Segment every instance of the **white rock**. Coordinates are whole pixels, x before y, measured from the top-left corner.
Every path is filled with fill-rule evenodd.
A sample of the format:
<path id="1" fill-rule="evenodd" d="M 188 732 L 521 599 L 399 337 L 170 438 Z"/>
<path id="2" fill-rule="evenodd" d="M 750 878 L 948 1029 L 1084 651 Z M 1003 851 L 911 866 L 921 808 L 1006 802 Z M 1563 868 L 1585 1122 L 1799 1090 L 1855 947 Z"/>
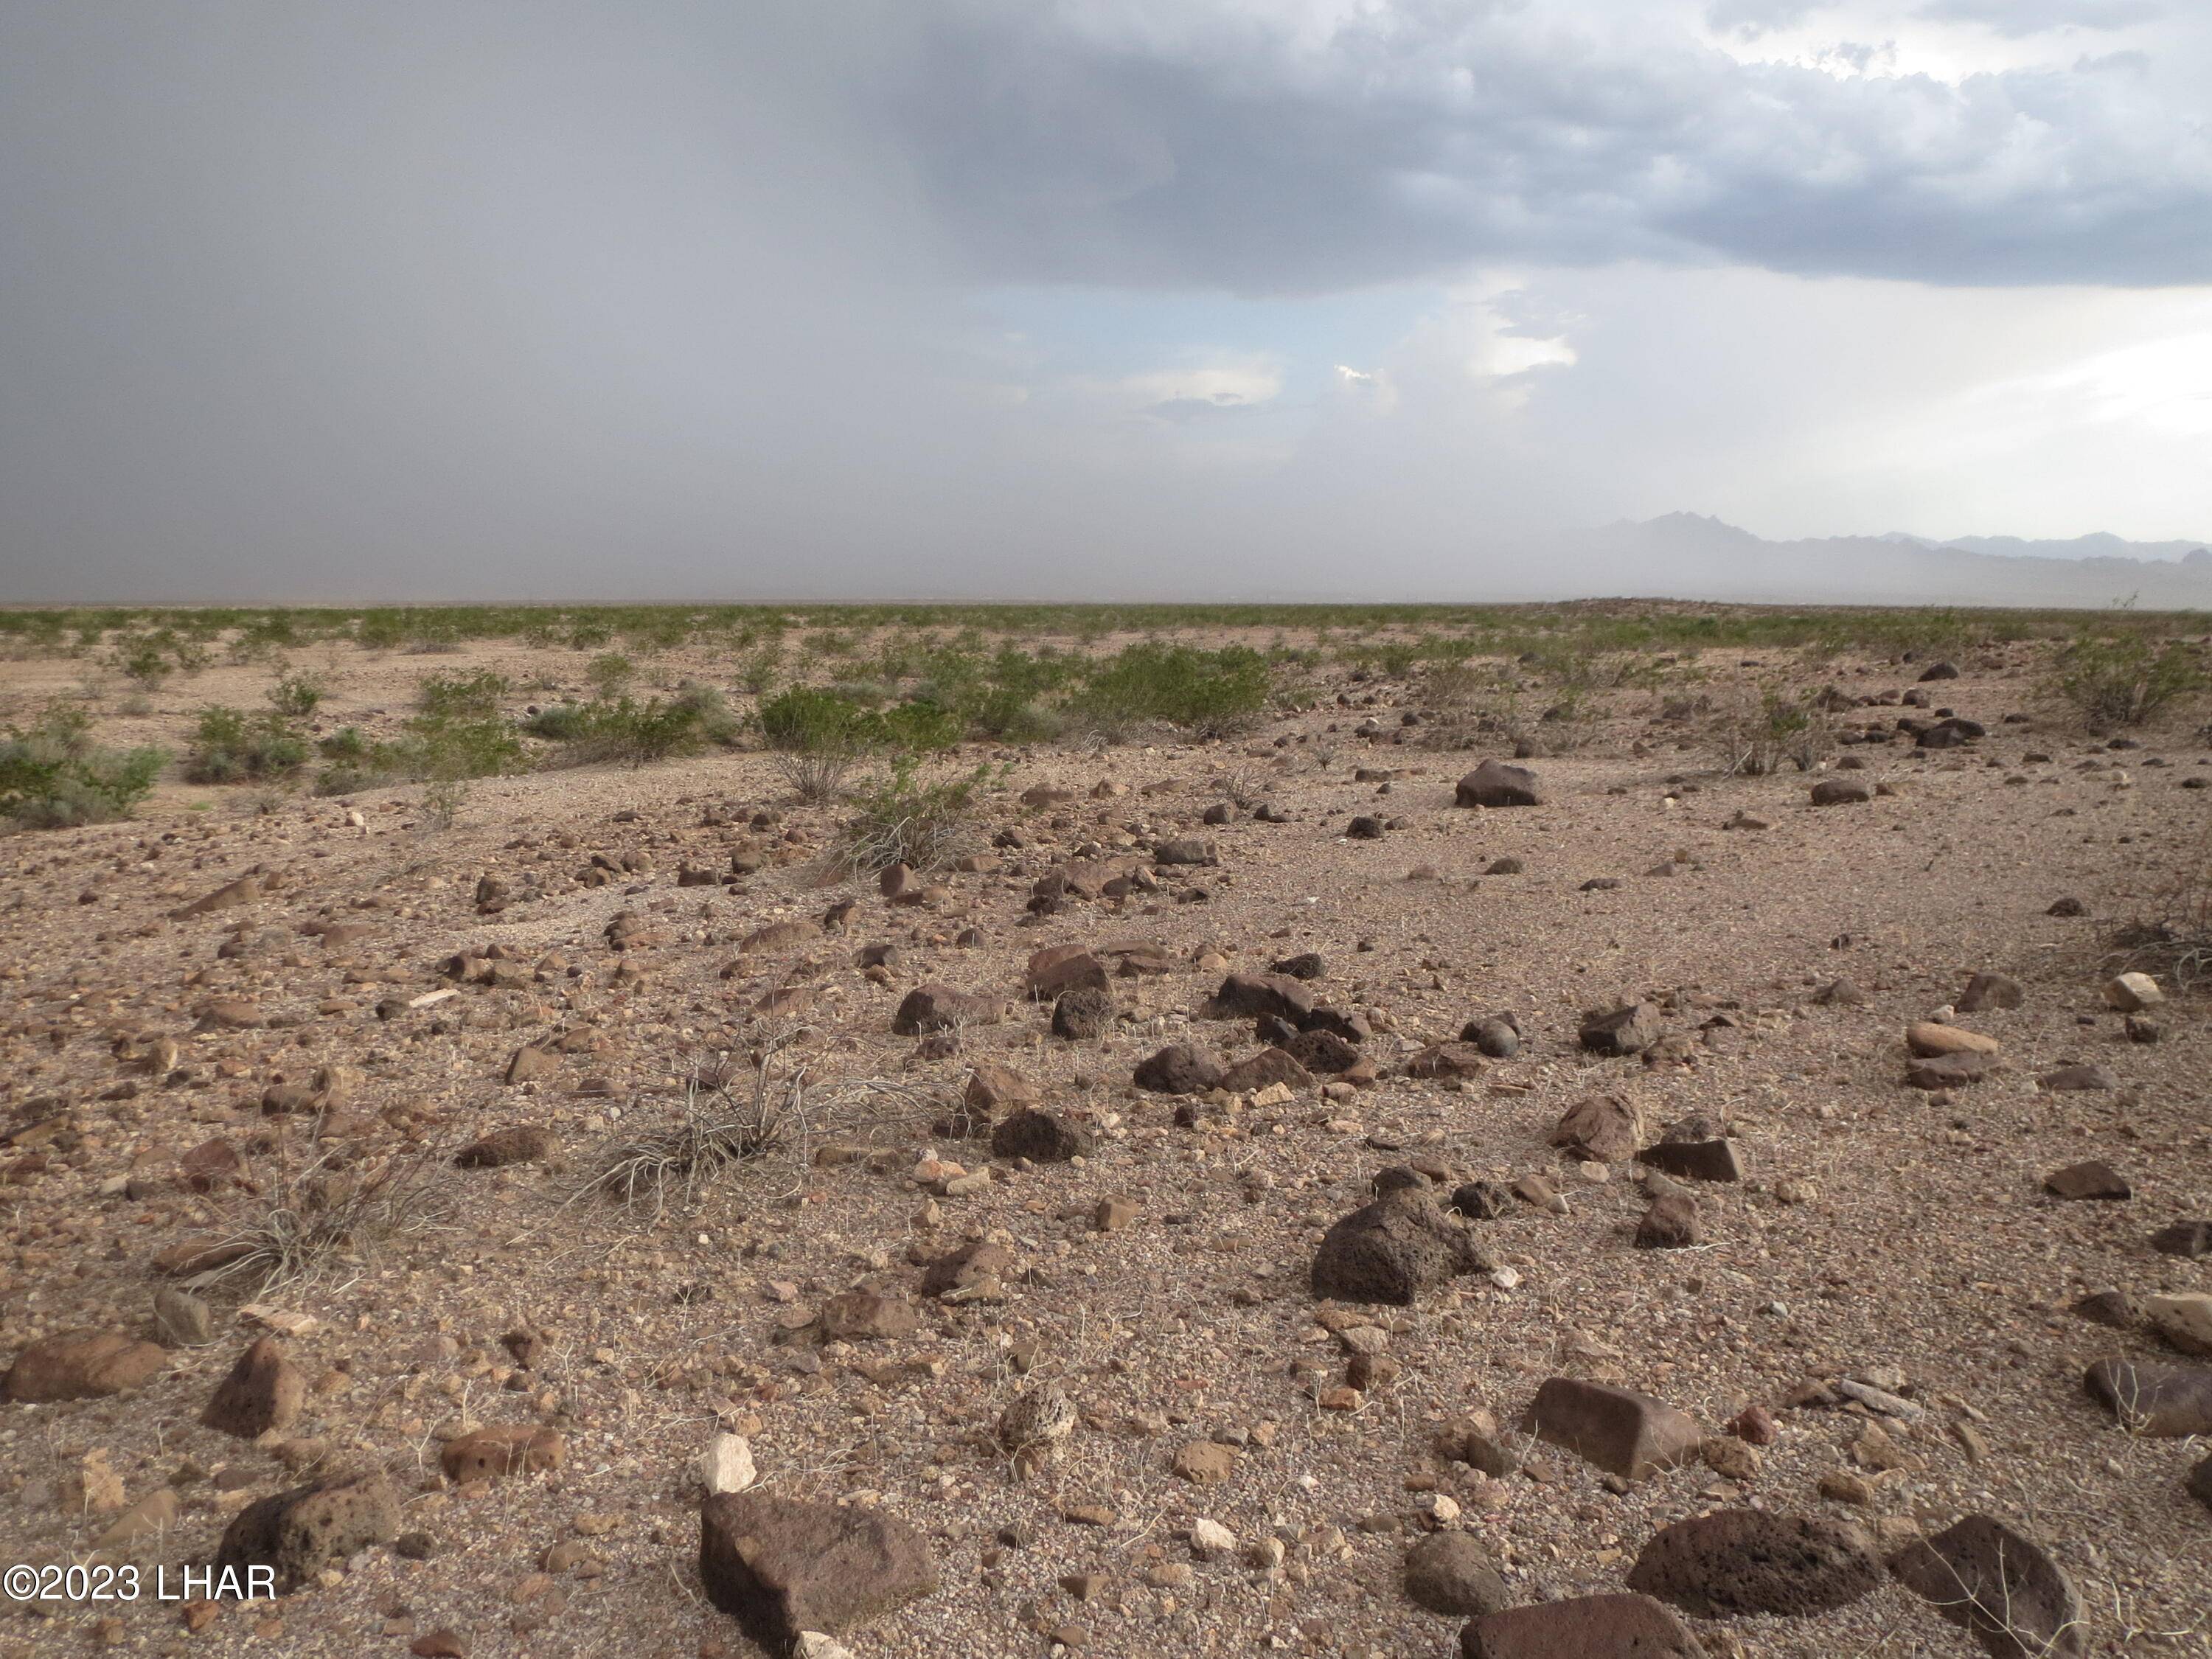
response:
<path id="1" fill-rule="evenodd" d="M 2143 1299 L 2144 1310 L 2151 1324 L 2169 1344 L 2184 1353 L 2212 1356 L 2212 1295 L 2199 1293 L 2151 1296 Z"/>
<path id="2" fill-rule="evenodd" d="M 2163 992 L 2151 975 L 2139 972 L 2129 972 L 2118 975 L 2106 983 L 2103 989 L 2104 1000 L 2111 1006 L 2124 1012 L 2134 1012 L 2162 1003 L 2165 1000 Z"/>
<path id="3" fill-rule="evenodd" d="M 1224 1525 L 1209 1518 L 1201 1518 L 1193 1522 L 1188 1536 L 1193 1553 L 1204 1560 L 1211 1560 L 1227 1554 L 1235 1549 L 1237 1542 L 1236 1534 Z"/>
<path id="4" fill-rule="evenodd" d="M 852 1659 L 851 1651 L 829 1635 L 816 1632 L 801 1632 L 793 1650 L 795 1659 Z"/>
<path id="5" fill-rule="evenodd" d="M 752 1486 L 756 1479 L 756 1468 L 747 1437 L 722 1432 L 714 1436 L 694 1463 L 694 1472 L 709 1495 L 739 1492 Z"/>

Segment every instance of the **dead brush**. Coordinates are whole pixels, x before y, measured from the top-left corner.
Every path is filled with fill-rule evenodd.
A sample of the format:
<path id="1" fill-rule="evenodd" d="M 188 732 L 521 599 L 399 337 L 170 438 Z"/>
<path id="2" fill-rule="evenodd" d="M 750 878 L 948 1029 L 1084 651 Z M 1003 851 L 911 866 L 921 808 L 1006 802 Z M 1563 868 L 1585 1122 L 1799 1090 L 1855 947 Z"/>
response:
<path id="1" fill-rule="evenodd" d="M 873 1080 L 825 1090 L 812 1086 L 805 1060 L 789 1057 L 798 1032 L 787 1032 L 765 1040 L 747 1056 L 722 1056 L 691 1067 L 680 1083 L 670 1115 L 652 1127 L 618 1137 L 605 1148 L 595 1173 L 569 1202 L 597 1194 L 630 1207 L 650 1202 L 656 1221 L 672 1206 L 693 1209 L 716 1179 L 739 1167 L 774 1167 L 782 1172 L 781 1197 L 799 1192 L 819 1139 L 863 1115 L 866 1103 L 886 1097 L 921 1097 L 906 1085 Z M 638 1097 L 640 1107 L 652 1101 L 650 1094 Z"/>
<path id="2" fill-rule="evenodd" d="M 1765 776 L 1779 771 L 1784 764 L 1794 764 L 1800 772 L 1812 772 L 1837 747 L 1832 718 L 1817 698 L 1791 698 L 1769 688 L 1753 699 L 1747 690 L 1726 707 L 1711 733 L 1723 775 Z"/>
<path id="3" fill-rule="evenodd" d="M 2115 948 L 2102 959 L 2100 971 L 2106 975 L 2130 971 L 2148 972 L 2184 991 L 2212 982 L 2212 832 L 2209 832 L 2155 901 L 2153 915 L 2123 930 Z"/>
<path id="4" fill-rule="evenodd" d="M 356 1266 L 375 1249 L 397 1238 L 426 1234 L 446 1226 L 455 1206 L 454 1194 L 444 1178 L 448 1160 L 445 1147 L 418 1140 L 379 1156 L 367 1155 L 345 1140 L 326 1143 L 303 1163 L 294 1163 L 289 1137 L 279 1141 L 273 1166 L 232 1203 L 204 1256 L 214 1263 L 185 1281 L 193 1289 L 244 1280 L 254 1296 L 321 1279 L 334 1265 Z"/>

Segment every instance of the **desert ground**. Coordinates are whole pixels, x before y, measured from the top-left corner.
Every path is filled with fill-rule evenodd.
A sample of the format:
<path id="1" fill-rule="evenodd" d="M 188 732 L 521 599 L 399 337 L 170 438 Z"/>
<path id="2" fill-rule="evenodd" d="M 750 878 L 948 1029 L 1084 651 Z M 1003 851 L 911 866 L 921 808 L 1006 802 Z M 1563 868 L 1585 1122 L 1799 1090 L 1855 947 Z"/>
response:
<path id="1" fill-rule="evenodd" d="M 1843 624 L 1815 643 L 1688 628 L 1626 645 L 1554 618 L 1556 648 L 1423 650 L 1453 623 L 1195 616 L 986 638 L 1079 664 L 1145 644 L 1259 657 L 1265 702 L 1190 721 L 1031 711 L 897 763 L 892 739 L 861 738 L 825 783 L 760 725 L 775 696 L 866 679 L 855 706 L 911 702 L 897 650 L 960 647 L 961 623 L 793 618 L 765 641 L 441 636 L 434 647 L 223 625 L 188 662 L 131 675 L 127 639 L 21 634 L 0 671 L 0 725 L 82 710 L 89 743 L 168 756 L 133 816 L 0 837 L 0 1555 L 34 1566 L 136 1567 L 138 1599 L 10 1601 L 0 1653 L 744 1656 L 774 1646 L 859 1656 L 1930 1655 L 2212 1653 L 2211 1359 L 2212 1010 L 2186 951 L 2204 915 L 2212 737 L 2191 695 L 2132 725 L 2088 720 L 2061 690 L 2067 626 Z M 474 684 L 477 715 L 511 730 L 552 708 L 714 692 L 714 737 L 597 760 L 535 735 L 484 775 L 395 776 L 429 677 Z M 205 708 L 261 711 L 287 678 L 313 687 L 284 726 L 307 757 L 227 783 L 185 777 Z M 281 1595 L 155 1600 L 155 1569 L 273 1562 Z M 885 801 L 922 802 L 934 833 L 912 869 L 878 868 Z M 1580 1637 L 1500 1611 L 1638 1591 Z M 1928 1586 L 1931 1561 L 1972 1583 L 2008 1632 Z M 1925 1545 L 1998 1537 L 2002 1564 Z M 2084 1376 L 2105 1360 L 2126 1397 L 2100 1401 Z"/>

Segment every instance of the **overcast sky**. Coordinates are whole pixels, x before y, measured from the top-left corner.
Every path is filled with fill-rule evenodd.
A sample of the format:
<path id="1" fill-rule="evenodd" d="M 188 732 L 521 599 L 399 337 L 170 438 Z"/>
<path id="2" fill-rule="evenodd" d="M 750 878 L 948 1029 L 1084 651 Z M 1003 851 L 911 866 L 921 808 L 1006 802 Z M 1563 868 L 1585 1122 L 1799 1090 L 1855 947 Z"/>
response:
<path id="1" fill-rule="evenodd" d="M 1778 537 L 1857 532 L 2212 537 L 2212 7 L 2199 0 L 1578 0 L 1519 4 L 1431 0 L 368 0 L 8 1 L 0 5 L 0 592 L 9 597 L 754 596 L 1091 593 L 1262 592 L 1320 571 L 1457 598 L 1553 526 L 1693 510 Z"/>

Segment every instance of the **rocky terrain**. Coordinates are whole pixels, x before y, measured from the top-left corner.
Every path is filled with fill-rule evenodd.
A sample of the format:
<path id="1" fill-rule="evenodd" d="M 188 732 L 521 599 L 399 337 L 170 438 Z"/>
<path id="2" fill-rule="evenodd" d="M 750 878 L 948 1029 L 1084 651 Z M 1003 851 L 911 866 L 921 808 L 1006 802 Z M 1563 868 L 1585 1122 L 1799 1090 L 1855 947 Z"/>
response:
<path id="1" fill-rule="evenodd" d="M 1842 741 L 1817 770 L 1729 776 L 1654 690 L 1612 694 L 1560 752 L 1525 755 L 1440 716 L 1419 676 L 1326 669 L 1297 705 L 1212 742 L 1157 732 L 1112 747 L 966 745 L 946 769 L 991 763 L 969 838 L 940 869 L 842 875 L 827 858 L 846 809 L 796 800 L 773 756 L 753 750 L 480 781 L 452 828 L 428 823 L 415 786 L 328 798 L 164 784 L 135 820 L 0 840 L 0 1534 L 14 1562 L 270 1568 L 277 1596 L 13 1603 L 0 1618 L 0 1653 L 832 1655 L 1848 1656 L 2212 1653 L 2212 1023 L 2153 952 L 2130 979 L 2112 951 L 2204 853 L 2212 749 L 2180 719 L 2110 744 L 2044 702 L 2033 646 L 1964 653 L 1952 678 L 1896 656 L 1754 664 L 1827 697 Z M 331 650 L 327 717 L 375 726 L 424 665 Z M 197 702 L 258 697 L 268 669 L 232 665 L 102 724 L 121 743 L 180 726 Z M 459 665 L 525 675 L 571 652 L 472 646 Z M 0 664 L 10 697 L 60 691 L 65 664 Z M 1668 660 L 1717 679 L 1748 672 L 1733 650 Z"/>

